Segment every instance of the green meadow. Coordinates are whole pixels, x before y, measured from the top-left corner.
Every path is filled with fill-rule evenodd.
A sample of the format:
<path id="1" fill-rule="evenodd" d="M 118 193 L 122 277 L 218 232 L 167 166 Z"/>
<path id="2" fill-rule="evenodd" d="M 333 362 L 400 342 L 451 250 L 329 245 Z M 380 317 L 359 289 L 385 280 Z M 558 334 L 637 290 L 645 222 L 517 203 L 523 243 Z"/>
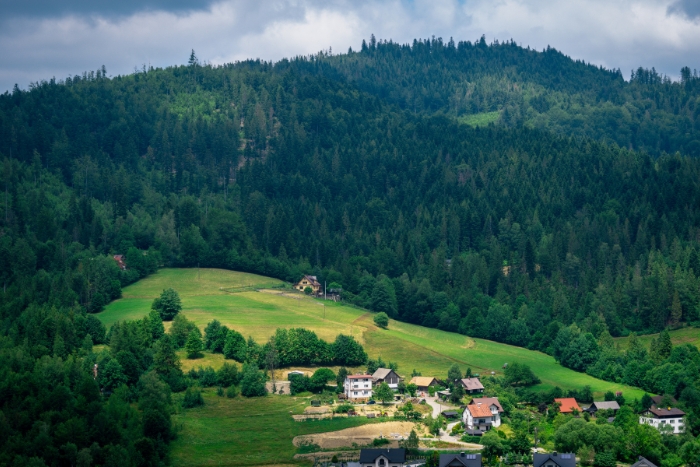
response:
<path id="1" fill-rule="evenodd" d="M 302 327 L 315 331 L 321 338 L 332 341 L 338 333 L 350 334 L 363 344 L 370 357 L 398 363 L 400 374 L 408 375 L 414 369 L 425 375 L 444 377 L 452 363 L 458 363 L 463 371 L 468 367 L 481 374 L 499 373 L 504 363 L 519 362 L 528 364 L 543 382 L 538 387 L 544 390 L 556 385 L 564 389 L 578 389 L 588 384 L 598 396 L 607 391 L 622 391 L 627 398 L 641 397 L 643 392 L 635 388 L 603 381 L 562 367 L 551 356 L 521 348 L 391 320 L 387 330 L 378 329 L 373 322 L 373 314 L 364 310 L 306 297 L 288 288 L 280 289 L 281 281 L 245 273 L 213 269 L 162 269 L 157 273 L 124 289 L 122 298 L 110 304 L 97 316 L 108 326 L 118 321 L 140 319 L 149 312 L 152 300 L 165 288 L 171 287 L 179 292 L 183 305 L 183 314 L 203 329 L 209 321 L 216 319 L 246 335 L 264 342 L 279 327 Z M 303 462 L 292 459 L 296 451 L 291 439 L 299 435 L 334 431 L 367 423 L 367 418 L 339 419 L 308 422 L 294 422 L 290 415 L 302 413 L 309 402 L 308 398 L 280 396 L 247 399 L 240 397 L 229 399 L 216 396 L 213 389 L 205 389 L 205 407 L 178 411 L 172 418 L 179 436 L 172 444 L 172 463 L 176 466 L 288 465 Z M 197 360 L 186 360 L 184 351 L 179 351 L 184 372 L 198 366 L 222 367 L 224 356 L 207 353 Z M 225 290 L 260 287 L 260 291 L 229 292 Z M 176 403 L 183 395 L 175 394 Z"/>
<path id="2" fill-rule="evenodd" d="M 214 389 L 205 389 L 203 393 L 205 407 L 181 410 L 173 416 L 173 423 L 179 429 L 178 437 L 172 444 L 171 456 L 173 466 L 225 466 L 278 465 L 298 463 L 293 457 L 297 451 L 292 442 L 293 438 L 300 435 L 329 432 L 371 423 L 366 417 L 346 418 L 348 417 L 301 422 L 294 421 L 290 415 L 303 413 L 304 408 L 309 405 L 309 398 L 282 396 L 271 396 L 247 399 L 240 397 L 229 399 L 217 396 Z"/>
<path id="3" fill-rule="evenodd" d="M 148 313 L 152 300 L 167 286 L 179 291 L 183 305 L 183 314 L 203 329 L 209 321 L 215 319 L 247 336 L 263 341 L 270 337 L 277 328 L 303 327 L 315 331 L 321 338 L 331 341 L 340 333 L 352 335 L 364 345 L 370 357 L 398 363 L 400 373 L 409 374 L 414 369 L 425 375 L 444 377 L 452 363 L 458 363 L 463 370 L 470 366 L 474 372 L 486 373 L 499 372 L 505 363 L 516 362 L 528 364 L 542 381 L 541 389 L 558 386 L 564 389 L 579 389 L 585 385 L 590 385 L 595 394 L 601 395 L 607 391 L 622 391 L 628 398 L 641 397 L 643 391 L 627 386 L 603 381 L 562 367 L 550 356 L 526 349 L 391 320 L 388 331 L 373 326 L 372 313 L 340 304 L 306 297 L 288 288 L 230 293 L 224 289 L 247 287 L 271 287 L 280 285 L 281 281 L 251 274 L 215 269 L 162 269 L 157 273 L 124 289 L 122 298 L 108 305 L 105 311 L 96 315 L 108 326 L 119 320 L 139 319 Z M 221 366 L 224 360 L 219 356 L 207 356 L 203 359 L 187 362 L 186 367 L 201 365 Z"/>

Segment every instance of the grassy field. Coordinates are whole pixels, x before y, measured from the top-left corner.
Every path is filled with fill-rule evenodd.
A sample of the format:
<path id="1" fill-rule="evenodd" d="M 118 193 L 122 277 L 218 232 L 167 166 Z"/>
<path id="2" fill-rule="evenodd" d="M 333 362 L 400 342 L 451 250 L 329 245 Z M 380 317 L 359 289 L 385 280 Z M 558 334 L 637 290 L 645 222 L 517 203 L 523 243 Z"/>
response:
<path id="1" fill-rule="evenodd" d="M 463 116 L 458 119 L 459 122 L 473 127 L 487 126 L 491 123 L 497 122 L 500 116 L 500 111 L 495 111 L 493 112 L 487 112 Z"/>
<path id="2" fill-rule="evenodd" d="M 566 389 L 579 389 L 588 384 L 598 396 L 607 391 L 622 391 L 627 398 L 641 397 L 643 392 L 637 389 L 603 381 L 560 367 L 551 356 L 525 349 L 390 320 L 389 330 L 378 329 L 373 322 L 372 313 L 335 303 L 321 301 L 281 289 L 230 293 L 222 289 L 256 286 L 264 288 L 281 285 L 279 281 L 256 275 L 212 269 L 164 269 L 156 274 L 124 289 L 123 298 L 108 305 L 105 311 L 96 315 L 108 326 L 119 320 L 139 319 L 148 313 L 152 301 L 164 288 L 171 287 L 179 292 L 183 303 L 182 313 L 203 329 L 209 321 L 216 319 L 246 335 L 263 342 L 279 327 L 303 327 L 315 331 L 321 338 L 331 341 L 340 333 L 351 334 L 364 345 L 370 357 L 398 363 L 400 374 L 407 375 L 414 369 L 425 375 L 444 377 L 449 367 L 456 361 L 464 371 L 468 367 L 479 373 L 499 372 L 505 362 L 527 363 L 542 381 L 540 388 L 545 389 L 556 385 Z M 366 418 L 305 422 L 294 422 L 290 415 L 302 412 L 308 400 L 275 395 L 259 399 L 227 399 L 216 396 L 212 390 L 205 390 L 206 407 L 181 411 L 173 417 L 181 433 L 173 445 L 173 464 L 177 466 L 277 465 L 295 463 L 292 439 L 298 435 L 332 431 L 368 423 Z M 182 350 L 180 356 L 185 371 L 198 366 L 222 367 L 224 360 L 221 355 L 204 354 L 203 359 L 187 360 Z"/>
<path id="3" fill-rule="evenodd" d="M 677 330 L 669 331 L 673 345 L 690 344 L 700 348 L 700 329 L 692 327 L 687 327 Z M 658 334 L 648 335 L 638 336 L 638 340 L 646 347 L 649 348 L 652 339 L 658 338 Z M 624 336 L 623 338 L 616 338 L 615 341 L 619 344 L 621 349 L 627 349 L 629 338 Z"/>
<path id="4" fill-rule="evenodd" d="M 303 422 L 296 422 L 291 418 L 291 414 L 301 414 L 309 402 L 308 398 L 281 396 L 247 399 L 240 397 L 229 399 L 217 396 L 212 388 L 204 391 L 205 407 L 181 410 L 172 419 L 179 432 L 178 437 L 172 444 L 172 465 L 177 466 L 224 466 L 279 465 L 295 463 L 293 457 L 297 450 L 291 442 L 294 436 L 335 431 L 365 424 L 369 422 L 365 417 L 331 419 Z"/>
<path id="5" fill-rule="evenodd" d="M 152 300 L 166 287 L 172 287 L 179 292 L 183 303 L 182 313 L 203 329 L 209 321 L 216 319 L 246 335 L 263 342 L 279 327 L 302 327 L 315 331 L 321 338 L 331 341 L 340 333 L 350 334 L 364 344 L 369 356 L 399 363 L 399 373 L 408 374 L 414 369 L 425 375 L 444 377 L 449 367 L 456 362 L 464 369 L 468 366 L 481 373 L 499 372 L 505 362 L 519 362 L 528 364 L 542 381 L 542 389 L 557 385 L 565 389 L 577 389 L 589 384 L 595 393 L 600 395 L 606 391 L 622 391 L 628 398 L 641 397 L 643 392 L 634 388 L 607 382 L 564 368 L 547 355 L 521 348 L 395 321 L 391 321 L 388 330 L 381 330 L 374 326 L 371 313 L 331 302 L 324 302 L 286 291 L 228 293 L 220 289 L 250 285 L 270 286 L 281 282 L 265 277 L 229 271 L 209 269 L 164 269 L 156 274 L 124 289 L 123 298 L 108 305 L 105 311 L 97 315 L 108 327 L 117 320 L 138 319 L 148 314 Z M 224 360 L 217 356 L 209 356 L 201 359 L 184 363 L 185 368 L 201 365 L 221 366 Z"/>

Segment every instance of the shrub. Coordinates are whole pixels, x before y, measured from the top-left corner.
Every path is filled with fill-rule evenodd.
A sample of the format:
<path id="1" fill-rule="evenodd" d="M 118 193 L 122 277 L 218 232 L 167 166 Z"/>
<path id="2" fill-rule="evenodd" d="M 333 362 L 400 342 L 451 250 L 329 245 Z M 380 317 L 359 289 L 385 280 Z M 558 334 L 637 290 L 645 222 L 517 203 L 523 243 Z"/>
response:
<path id="1" fill-rule="evenodd" d="M 232 385 L 226 390 L 226 397 L 229 398 L 234 398 L 238 395 L 238 391 L 237 387 Z"/>
<path id="2" fill-rule="evenodd" d="M 238 367 L 234 364 L 229 363 L 225 362 L 221 369 L 217 373 L 217 381 L 220 386 L 226 387 L 240 383 L 240 375 L 238 371 Z"/>
<path id="3" fill-rule="evenodd" d="M 385 329 L 388 327 L 389 321 L 388 315 L 384 312 L 378 312 L 374 317 L 374 323 L 379 327 Z"/>
<path id="4" fill-rule="evenodd" d="M 386 438 L 375 438 L 372 443 L 373 446 L 381 446 L 385 445 L 390 444 L 390 440 Z"/>
<path id="5" fill-rule="evenodd" d="M 218 385 L 216 393 L 218 395 L 216 396 L 223 397 L 225 394 L 223 387 L 219 386 Z"/>
<path id="6" fill-rule="evenodd" d="M 187 388 L 184 397 L 182 404 L 182 407 L 186 409 L 188 408 L 192 408 L 204 405 L 204 401 L 200 390 L 191 388 Z"/>

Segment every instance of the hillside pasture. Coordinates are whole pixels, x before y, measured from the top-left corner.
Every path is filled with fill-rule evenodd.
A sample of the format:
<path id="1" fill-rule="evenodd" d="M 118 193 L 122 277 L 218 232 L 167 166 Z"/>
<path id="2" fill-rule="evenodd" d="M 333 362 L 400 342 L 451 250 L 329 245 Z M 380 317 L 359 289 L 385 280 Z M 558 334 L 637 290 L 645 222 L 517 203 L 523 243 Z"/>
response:
<path id="1" fill-rule="evenodd" d="M 529 365 L 542 382 L 539 388 L 546 389 L 557 386 L 563 389 L 579 389 L 589 384 L 595 394 L 600 395 L 607 391 L 622 391 L 627 398 L 642 397 L 643 391 L 627 386 L 603 381 L 562 367 L 552 357 L 540 352 L 391 320 L 387 330 L 377 328 L 372 321 L 373 313 L 336 303 L 315 299 L 287 290 L 280 289 L 229 293 L 223 289 L 238 287 L 271 287 L 282 283 L 269 278 L 237 272 L 211 269 L 163 269 L 154 275 L 124 289 L 123 298 L 108 305 L 105 311 L 97 315 L 108 327 L 118 320 L 139 319 L 148 313 L 152 301 L 165 287 L 172 287 L 180 293 L 183 305 L 183 313 L 203 330 L 209 320 L 218 319 L 223 324 L 259 341 L 264 341 L 272 335 L 277 328 L 303 327 L 312 330 L 325 340 L 331 341 L 340 333 L 352 335 L 363 344 L 370 357 L 398 363 L 400 373 L 406 375 L 414 369 L 422 374 L 444 378 L 450 366 L 456 362 L 464 371 L 468 367 L 481 374 L 499 373 L 505 363 L 519 362 Z M 187 367 L 211 364 L 216 368 L 223 364 L 223 359 L 213 356 L 186 363 Z"/>

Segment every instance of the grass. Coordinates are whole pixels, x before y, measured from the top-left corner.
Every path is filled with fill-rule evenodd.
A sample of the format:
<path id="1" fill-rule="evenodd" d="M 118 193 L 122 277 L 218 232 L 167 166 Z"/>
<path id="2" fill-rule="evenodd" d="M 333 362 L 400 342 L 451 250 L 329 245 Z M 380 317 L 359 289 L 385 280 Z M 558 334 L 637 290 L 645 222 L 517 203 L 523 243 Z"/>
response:
<path id="1" fill-rule="evenodd" d="M 173 423 L 179 429 L 178 437 L 172 444 L 171 454 L 173 466 L 228 466 L 273 465 L 297 463 L 293 458 L 297 451 L 291 441 L 295 436 L 333 431 L 359 426 L 372 422 L 364 417 L 340 418 L 302 422 L 296 422 L 291 418 L 291 414 L 301 414 L 309 402 L 309 398 L 275 396 L 247 399 L 240 397 L 229 399 L 216 396 L 214 389 L 203 390 L 204 407 L 179 411 L 173 418 Z"/>
<path id="2" fill-rule="evenodd" d="M 123 298 L 112 303 L 98 317 L 108 326 L 119 320 L 140 319 L 148 313 L 152 300 L 167 286 L 179 291 L 183 304 L 183 313 L 203 330 L 208 322 L 215 319 L 260 342 L 270 337 L 278 327 L 304 327 L 314 331 L 323 339 L 331 341 L 340 333 L 350 334 L 363 344 L 370 357 L 398 363 L 400 374 L 409 375 L 414 368 L 426 376 L 444 377 L 452 363 L 458 363 L 463 371 L 468 367 L 482 374 L 500 371 L 504 363 L 518 362 L 528 364 L 542 381 L 538 388 L 545 390 L 556 385 L 567 391 L 589 385 L 598 397 L 607 391 L 622 391 L 627 399 L 641 398 L 643 390 L 604 381 L 562 367 L 550 356 L 526 349 L 390 320 L 387 331 L 374 326 L 372 313 L 331 302 L 323 302 L 286 290 L 228 293 L 221 288 L 268 287 L 282 283 L 265 277 L 229 271 L 209 269 L 164 269 L 156 274 L 124 289 Z M 291 415 L 302 411 L 308 400 L 277 395 L 259 399 L 229 399 L 217 397 L 211 388 L 205 392 L 206 407 L 181 412 L 173 419 L 182 431 L 172 450 L 174 465 L 256 465 L 292 463 L 295 449 L 291 441 L 296 435 L 332 431 L 367 423 L 367 419 L 340 419 L 310 422 L 293 422 Z M 182 350 L 180 356 L 184 372 L 197 366 L 220 368 L 224 361 L 223 356 L 206 353 L 201 359 L 187 360 Z M 675 338 L 699 339 L 690 329 L 674 331 Z"/>
<path id="3" fill-rule="evenodd" d="M 500 111 L 495 111 L 493 112 L 486 112 L 459 117 L 458 120 L 460 123 L 475 127 L 487 126 L 492 123 L 496 123 L 500 117 Z"/>
<path id="4" fill-rule="evenodd" d="M 207 323 L 214 319 L 262 342 L 270 337 L 277 328 L 303 327 L 315 331 L 321 338 L 331 341 L 340 333 L 352 335 L 364 345 L 371 358 L 381 356 L 384 360 L 398 363 L 401 374 L 409 374 L 413 368 L 425 375 L 443 377 L 453 363 L 458 363 L 464 371 L 468 366 L 480 373 L 500 372 L 504 363 L 518 362 L 528 364 L 542 381 L 540 388 L 545 389 L 558 386 L 565 390 L 578 389 L 588 384 L 596 395 L 601 395 L 607 391 L 621 391 L 629 398 L 642 397 L 643 391 L 628 386 L 607 382 L 561 367 L 551 356 L 522 348 L 391 320 L 387 330 L 378 329 L 373 322 L 372 313 L 331 302 L 324 302 L 288 291 L 227 293 L 220 288 L 262 285 L 267 286 L 280 283 L 269 278 L 245 273 L 213 269 L 165 269 L 124 289 L 123 298 L 108 305 L 105 311 L 97 315 L 107 326 L 119 320 L 139 319 L 148 313 L 152 301 L 165 287 L 172 287 L 179 292 L 183 303 L 183 313 L 203 330 Z M 220 367 L 223 362 L 219 356 L 210 355 L 198 360 L 183 360 L 183 368 L 202 365 Z"/>
<path id="5" fill-rule="evenodd" d="M 700 348 L 700 329 L 693 327 L 687 327 L 685 328 L 669 331 L 673 345 L 690 344 Z M 658 334 L 638 336 L 638 341 L 647 348 L 649 348 L 652 339 L 658 338 Z M 621 349 L 627 349 L 629 340 L 628 337 L 614 339 Z"/>

